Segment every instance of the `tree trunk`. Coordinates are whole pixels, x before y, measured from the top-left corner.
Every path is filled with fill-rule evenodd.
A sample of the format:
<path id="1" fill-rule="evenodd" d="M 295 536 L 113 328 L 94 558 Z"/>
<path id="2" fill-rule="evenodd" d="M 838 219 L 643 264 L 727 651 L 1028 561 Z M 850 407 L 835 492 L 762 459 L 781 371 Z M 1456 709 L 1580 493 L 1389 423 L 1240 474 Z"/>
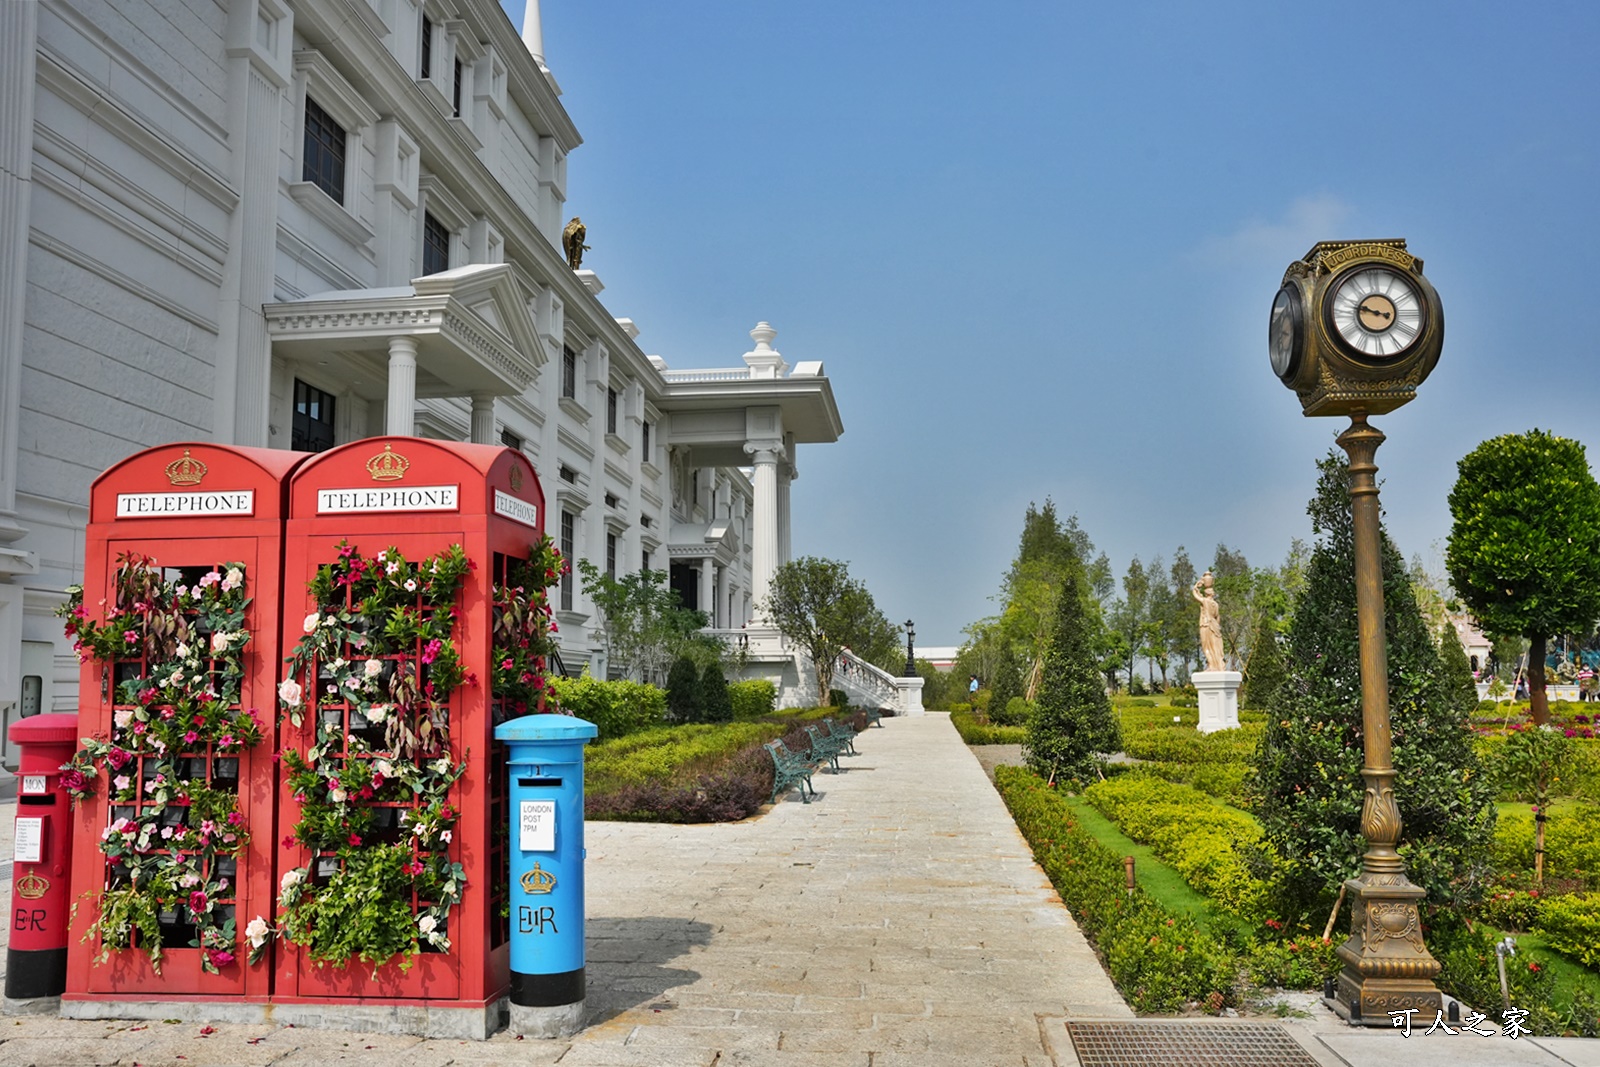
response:
<path id="1" fill-rule="evenodd" d="M 1530 702 L 1530 711 L 1534 725 L 1540 726 L 1549 722 L 1548 702 L 1545 690 L 1545 666 L 1547 638 L 1543 635 L 1530 635 L 1527 672 Z"/>

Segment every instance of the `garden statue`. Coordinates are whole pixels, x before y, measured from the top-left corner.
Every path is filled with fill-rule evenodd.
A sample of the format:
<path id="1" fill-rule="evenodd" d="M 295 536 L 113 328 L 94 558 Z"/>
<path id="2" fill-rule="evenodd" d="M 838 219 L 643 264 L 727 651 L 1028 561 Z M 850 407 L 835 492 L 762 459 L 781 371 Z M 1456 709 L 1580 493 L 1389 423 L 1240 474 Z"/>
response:
<path id="1" fill-rule="evenodd" d="M 562 243 L 570 269 L 580 270 L 583 253 L 591 247 L 584 243 L 586 235 L 586 226 L 581 222 L 581 218 L 574 216 L 563 230 Z"/>
<path id="2" fill-rule="evenodd" d="M 1226 671 L 1221 633 L 1219 608 L 1214 593 L 1214 579 L 1209 569 L 1193 586 L 1191 592 L 1200 605 L 1200 616 L 1199 625 L 1201 645 L 1206 662 L 1205 671 Z"/>

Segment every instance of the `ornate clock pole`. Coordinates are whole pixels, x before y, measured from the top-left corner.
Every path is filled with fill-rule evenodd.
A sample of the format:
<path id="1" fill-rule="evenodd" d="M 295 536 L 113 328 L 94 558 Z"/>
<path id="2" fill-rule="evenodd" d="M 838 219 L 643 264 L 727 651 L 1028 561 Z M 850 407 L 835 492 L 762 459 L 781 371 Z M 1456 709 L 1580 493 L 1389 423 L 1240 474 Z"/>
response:
<path id="1" fill-rule="evenodd" d="M 1307 416 L 1347 415 L 1352 423 L 1336 440 L 1349 456 L 1362 697 L 1363 776 L 1365 787 L 1360 829 L 1368 842 L 1360 874 L 1344 883 L 1352 902 L 1352 936 L 1336 950 L 1343 963 L 1333 1007 L 1352 1022 L 1389 1026 L 1389 1011 L 1415 1008 L 1423 1017 L 1441 1008 L 1442 997 L 1432 980 L 1441 969 L 1424 944 L 1419 907 L 1427 892 L 1409 881 L 1397 847 L 1403 825 L 1394 790 L 1376 453 L 1385 436 L 1367 422 L 1368 415 L 1386 413 L 1409 401 L 1437 361 L 1443 341 L 1443 316 L 1437 294 L 1422 275 L 1422 261 L 1406 252 L 1404 240 L 1321 243 L 1289 267 L 1272 309 L 1268 341 L 1274 370 L 1299 396 Z"/>

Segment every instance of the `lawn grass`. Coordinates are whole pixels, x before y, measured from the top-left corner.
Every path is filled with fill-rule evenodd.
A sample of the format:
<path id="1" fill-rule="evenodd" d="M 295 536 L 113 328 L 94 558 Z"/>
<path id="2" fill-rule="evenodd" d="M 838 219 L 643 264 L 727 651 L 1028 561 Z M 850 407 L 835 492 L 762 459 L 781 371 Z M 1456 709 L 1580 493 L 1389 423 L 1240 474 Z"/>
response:
<path id="1" fill-rule="evenodd" d="M 1218 931 L 1238 928 L 1234 922 L 1211 904 L 1209 900 L 1186 883 L 1177 870 L 1156 857 L 1152 850 L 1126 836 L 1088 801 L 1078 796 L 1065 796 L 1065 800 L 1083 829 L 1103 845 L 1121 856 L 1133 856 L 1135 860 L 1135 879 L 1140 888 L 1169 910 L 1187 914 L 1207 928 Z"/>

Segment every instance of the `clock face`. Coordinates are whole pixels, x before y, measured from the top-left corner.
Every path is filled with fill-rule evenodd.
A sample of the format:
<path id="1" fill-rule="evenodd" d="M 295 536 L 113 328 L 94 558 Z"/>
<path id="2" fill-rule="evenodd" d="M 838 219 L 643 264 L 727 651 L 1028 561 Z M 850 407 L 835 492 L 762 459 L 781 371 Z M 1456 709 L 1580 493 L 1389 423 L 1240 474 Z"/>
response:
<path id="1" fill-rule="evenodd" d="M 1401 274 L 1386 267 L 1370 267 L 1357 270 L 1338 282 L 1328 299 L 1329 322 L 1338 335 L 1359 354 L 1376 359 L 1389 359 L 1405 353 L 1421 336 L 1425 323 L 1426 311 L 1418 288 Z"/>
<path id="2" fill-rule="evenodd" d="M 1298 290 L 1292 286 L 1286 285 L 1278 293 L 1273 303 L 1269 323 L 1269 352 L 1273 370 L 1281 379 L 1288 380 L 1298 368 L 1302 327 L 1301 300 Z"/>

